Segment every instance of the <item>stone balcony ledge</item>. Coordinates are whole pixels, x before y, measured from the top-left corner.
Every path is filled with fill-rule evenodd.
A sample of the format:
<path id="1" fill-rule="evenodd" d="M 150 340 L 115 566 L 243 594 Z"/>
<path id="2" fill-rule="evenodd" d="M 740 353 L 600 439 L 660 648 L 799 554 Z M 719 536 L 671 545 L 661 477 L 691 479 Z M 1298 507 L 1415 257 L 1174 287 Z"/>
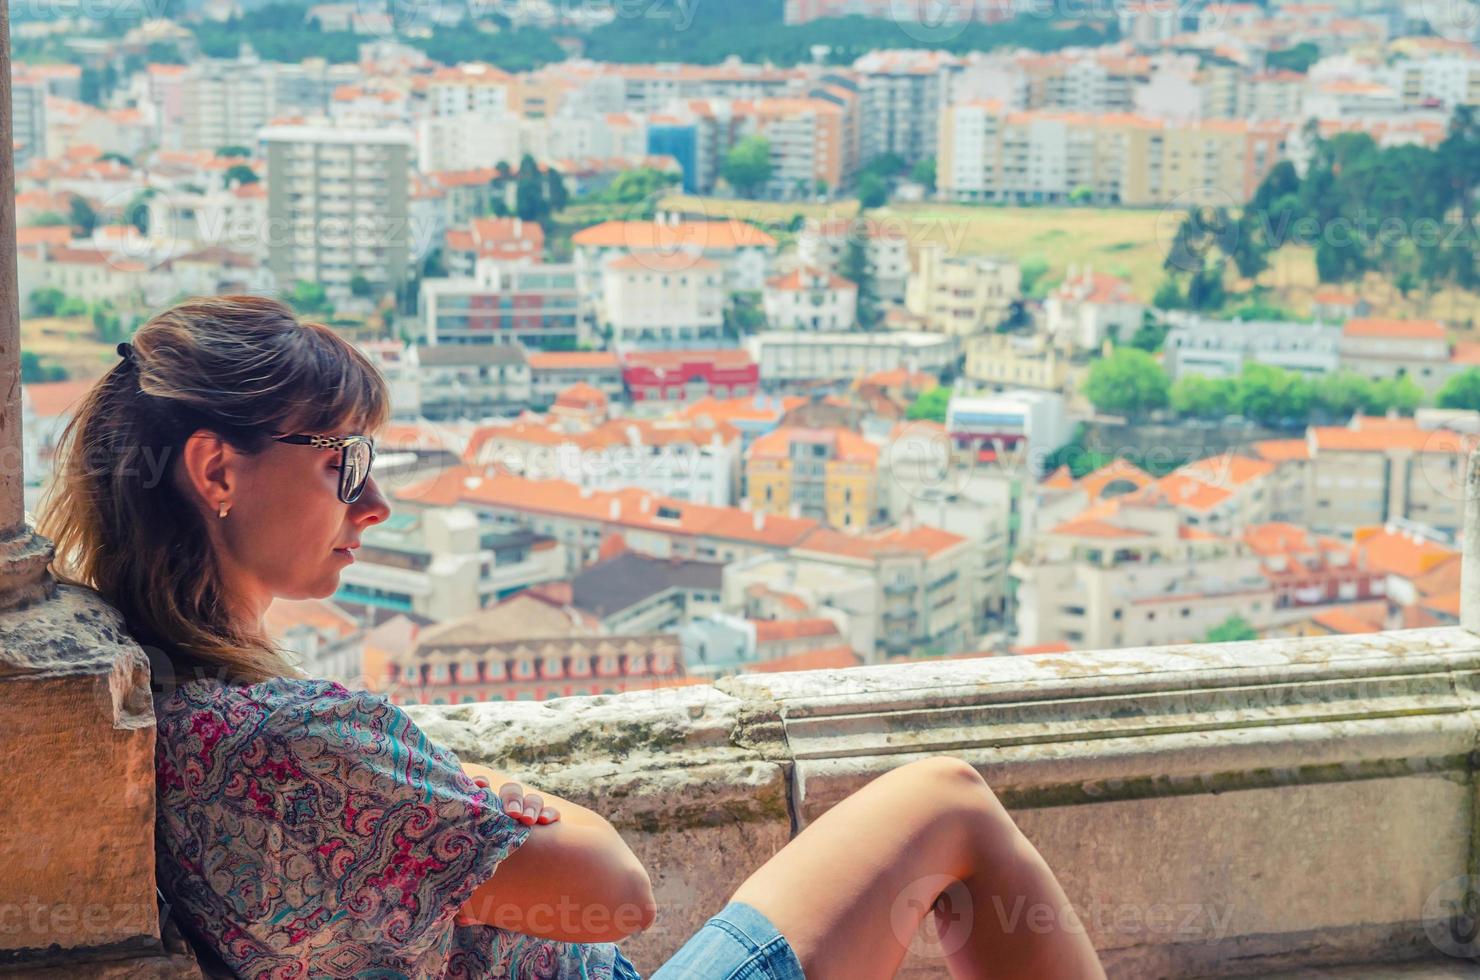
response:
<path id="1" fill-rule="evenodd" d="M 463 759 L 496 767 L 602 812 L 616 825 L 651 872 L 661 911 L 655 926 L 622 945 L 642 970 L 651 971 L 722 905 L 749 873 L 832 805 L 883 771 L 928 755 L 953 754 L 976 765 L 1059 876 L 1112 976 L 1140 978 L 1253 975 L 1351 965 L 1359 976 L 1388 975 L 1400 961 L 1413 970 L 1477 969 L 1446 953 L 1444 899 L 1476 870 L 1476 764 L 1480 742 L 1480 638 L 1457 627 L 1371 635 L 936 662 L 724 678 L 705 686 L 535 702 L 407 707 L 419 724 Z M 900 977 L 944 976 L 927 924 L 917 936 Z"/>

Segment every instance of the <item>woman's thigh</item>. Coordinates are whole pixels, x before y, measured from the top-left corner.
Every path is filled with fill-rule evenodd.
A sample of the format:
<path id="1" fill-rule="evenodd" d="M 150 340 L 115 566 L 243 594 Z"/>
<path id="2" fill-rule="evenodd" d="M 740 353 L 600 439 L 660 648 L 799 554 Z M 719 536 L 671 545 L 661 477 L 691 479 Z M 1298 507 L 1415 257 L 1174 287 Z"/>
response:
<path id="1" fill-rule="evenodd" d="M 1010 819 L 980 775 L 967 763 L 951 757 L 937 757 L 905 765 L 877 777 L 815 820 L 741 885 L 732 898 L 758 910 L 786 936 L 810 979 L 892 977 L 933 902 L 952 882 L 969 874 L 976 860 L 973 839 L 989 833 L 994 820 L 1004 833 L 1014 833 Z"/>

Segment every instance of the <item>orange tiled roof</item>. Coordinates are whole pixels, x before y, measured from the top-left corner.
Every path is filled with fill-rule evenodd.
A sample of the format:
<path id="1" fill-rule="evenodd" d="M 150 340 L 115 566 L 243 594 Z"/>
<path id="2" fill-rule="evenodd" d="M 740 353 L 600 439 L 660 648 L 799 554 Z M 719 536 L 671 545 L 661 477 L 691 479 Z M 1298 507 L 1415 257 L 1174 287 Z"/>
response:
<path id="1" fill-rule="evenodd" d="M 771 643 L 813 637 L 838 635 L 839 631 L 835 623 L 829 618 L 815 618 L 791 620 L 757 620 L 753 621 L 757 643 Z"/>
<path id="2" fill-rule="evenodd" d="M 1430 571 L 1459 555 L 1457 551 L 1438 543 L 1378 527 L 1357 528 L 1353 537 L 1368 567 L 1374 571 L 1411 578 Z"/>
<path id="3" fill-rule="evenodd" d="M 777 243 L 772 236 L 750 224 L 738 220 L 695 222 L 681 222 L 671 225 L 646 222 L 613 220 L 601 223 L 575 232 L 571 241 L 577 246 L 625 248 L 631 250 L 669 250 L 687 245 L 705 250 L 730 250 L 742 247 L 774 248 Z"/>
<path id="4" fill-rule="evenodd" d="M 34 383 L 23 385 L 24 391 L 29 398 L 34 412 L 39 418 L 54 418 L 68 413 L 77 406 L 94 385 L 95 381 L 90 379 Z"/>
<path id="5" fill-rule="evenodd" d="M 1147 536 L 1146 532 L 1118 526 L 1100 520 L 1088 519 L 1075 519 L 1061 524 L 1053 528 L 1050 534 L 1080 537 L 1105 537 L 1112 538 L 1143 537 Z"/>
<path id="6" fill-rule="evenodd" d="M 1346 610 L 1334 609 L 1319 613 L 1312 617 L 1312 622 L 1334 634 L 1347 635 L 1356 635 L 1381 632 L 1381 624 L 1374 624 Z"/>
<path id="7" fill-rule="evenodd" d="M 844 461 L 873 465 L 877 463 L 879 452 L 878 447 L 853 431 L 839 427 L 827 429 L 813 429 L 795 426 L 782 426 L 758 438 L 751 444 L 748 455 L 751 459 L 784 459 L 790 457 L 792 443 L 799 441 L 828 444 L 834 448 L 837 458 Z"/>
<path id="8" fill-rule="evenodd" d="M 1342 333 L 1349 337 L 1377 337 L 1401 339 L 1443 339 L 1447 336 L 1443 324 L 1435 320 L 1402 320 L 1379 318 L 1355 318 L 1347 321 Z"/>
<path id="9" fill-rule="evenodd" d="M 745 670 L 759 672 L 781 672 L 822 669 L 833 669 L 854 667 L 862 665 L 862 658 L 847 645 L 813 650 L 773 659 L 746 666 Z"/>
<path id="10" fill-rule="evenodd" d="M 557 351 L 555 352 L 530 352 L 527 356 L 528 365 L 533 370 L 575 370 L 614 369 L 619 368 L 620 364 L 617 353 L 608 351 Z"/>
<path id="11" fill-rule="evenodd" d="M 1275 463 L 1310 459 L 1309 443 L 1303 439 L 1264 440 L 1254 443 L 1252 448 L 1262 459 Z"/>

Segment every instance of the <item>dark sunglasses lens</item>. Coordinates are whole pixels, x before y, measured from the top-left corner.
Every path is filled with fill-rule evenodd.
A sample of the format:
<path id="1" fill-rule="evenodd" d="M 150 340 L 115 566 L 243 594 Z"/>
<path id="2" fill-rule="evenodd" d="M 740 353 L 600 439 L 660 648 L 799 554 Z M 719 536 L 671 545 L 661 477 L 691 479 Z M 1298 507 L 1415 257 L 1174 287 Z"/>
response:
<path id="1" fill-rule="evenodd" d="M 368 479 L 370 468 L 371 449 L 368 443 L 358 442 L 345 447 L 345 455 L 341 471 L 341 496 L 345 502 L 353 502 L 360 496 Z"/>

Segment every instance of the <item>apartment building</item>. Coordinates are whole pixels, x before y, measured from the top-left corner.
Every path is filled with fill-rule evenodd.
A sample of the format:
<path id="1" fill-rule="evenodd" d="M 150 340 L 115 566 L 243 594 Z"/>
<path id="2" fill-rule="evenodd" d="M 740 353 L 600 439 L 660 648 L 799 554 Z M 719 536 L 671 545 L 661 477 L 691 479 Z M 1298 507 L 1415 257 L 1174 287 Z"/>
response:
<path id="1" fill-rule="evenodd" d="M 1341 368 L 1375 380 L 1402 378 L 1409 378 L 1431 398 L 1455 371 L 1445 326 L 1437 320 L 1399 320 L 1376 318 L 1358 318 L 1347 321 L 1341 332 L 1339 347 Z"/>
<path id="2" fill-rule="evenodd" d="M 574 265 L 534 261 L 523 264 L 511 264 L 487 258 L 478 260 L 471 275 L 463 277 L 422 279 L 420 291 L 420 309 L 424 327 L 423 340 L 428 346 L 483 344 L 518 344 L 534 350 L 574 347 L 589 336 L 581 308 Z"/>
<path id="3" fill-rule="evenodd" d="M 525 264 L 542 261 L 545 242 L 544 229 L 536 222 L 526 222 L 517 217 L 484 217 L 470 219 L 465 227 L 452 227 L 447 229 L 443 246 L 443 260 L 450 277 L 472 276 L 479 259 L 510 264 Z"/>
<path id="4" fill-rule="evenodd" d="M 790 97 L 734 102 L 731 112 L 740 119 L 744 135 L 761 135 L 769 142 L 772 174 L 762 193 L 771 200 L 810 200 L 821 190 L 836 191 L 851 186 L 860 163 L 859 154 L 860 120 L 857 94 L 834 87 L 823 90 L 824 97 Z"/>
<path id="5" fill-rule="evenodd" d="M 1480 105 L 1480 60 L 1472 50 L 1463 54 L 1397 59 L 1377 71 L 1377 78 L 1400 96 L 1405 108 L 1428 108 L 1436 104 L 1448 109 L 1458 105 Z"/>
<path id="6" fill-rule="evenodd" d="M 474 420 L 490 416 L 516 414 L 526 408 L 531 396 L 531 376 L 524 350 L 520 345 L 481 343 L 424 345 L 417 349 L 421 412 L 424 417 L 436 421 L 467 419 Z"/>
<path id="7" fill-rule="evenodd" d="M 259 134 L 266 149 L 268 197 L 268 264 L 285 290 L 298 279 L 322 284 L 334 296 L 349 296 L 352 282 L 362 277 L 376 294 L 399 289 L 406 280 L 416 231 L 409 220 L 410 134 L 392 127 L 364 129 L 321 123 L 267 126 Z"/>
<path id="8" fill-rule="evenodd" d="M 682 351 L 630 351 L 623 356 L 623 382 L 632 403 L 667 402 L 678 404 L 697 402 L 707 398 L 740 399 L 755 395 L 759 391 L 760 370 L 752 356 L 743 350 L 717 348 L 712 350 Z"/>
<path id="9" fill-rule="evenodd" d="M 11 85 L 12 101 L 12 138 L 14 146 L 13 167 L 18 170 L 23 168 L 34 158 L 48 158 L 46 101 L 48 88 L 46 78 L 29 73 L 23 66 L 12 71 Z"/>
<path id="10" fill-rule="evenodd" d="M 334 602 L 374 624 L 396 613 L 408 613 L 433 621 L 447 621 L 469 615 L 527 587 L 563 577 L 568 563 L 563 545 L 549 537 L 528 532 L 495 527 L 466 508 L 450 507 L 421 511 L 399 510 L 382 522 L 366 528 L 354 562 L 343 569 Z"/>
<path id="11" fill-rule="evenodd" d="M 903 225 L 873 218 L 849 219 L 822 219 L 808 218 L 797 240 L 798 257 L 803 264 L 832 273 L 840 273 L 850 247 L 861 244 L 873 294 L 878 299 L 892 303 L 904 302 L 911 272 L 910 243 Z"/>
<path id="12" fill-rule="evenodd" d="M 1041 532 L 1011 566 L 1016 584 L 1017 644 L 1028 647 L 1061 642 L 1075 649 L 1107 649 L 1202 641 L 1209 630 L 1234 614 L 1259 627 L 1270 622 L 1276 604 L 1275 590 L 1263 573 L 1260 557 L 1239 541 L 1186 527 L 1179 512 L 1154 502 L 1124 501 L 1102 516 L 1092 511 Z"/>
<path id="13" fill-rule="evenodd" d="M 884 154 L 894 154 L 910 164 L 936 155 L 941 107 L 952 102 L 953 82 L 961 70 L 961 61 L 951 54 L 937 50 L 882 50 L 868 52 L 850 66 L 858 81 L 862 99 L 860 160 L 867 161 Z"/>
<path id="14" fill-rule="evenodd" d="M 724 340 L 724 274 L 719 262 L 684 252 L 640 252 L 608 258 L 603 266 L 602 293 L 598 315 L 602 327 L 612 345 L 624 349 L 632 348 L 668 350 L 720 346 Z"/>
<path id="15" fill-rule="evenodd" d="M 1020 271 L 1017 263 L 1009 259 L 980 256 L 950 256 L 943 245 L 931 244 L 914 250 L 913 269 L 907 285 L 905 305 L 909 312 L 920 318 L 926 330 L 966 337 L 992 330 L 1011 317 L 1014 303 L 1020 299 Z"/>
<path id="16" fill-rule="evenodd" d="M 206 59 L 190 64 L 179 80 L 179 149 L 212 151 L 224 146 L 256 147 L 259 131 L 276 115 L 274 65 L 262 63 L 255 55 L 248 52 L 236 59 Z"/>
<path id="17" fill-rule="evenodd" d="M 960 340 L 948 335 L 909 331 L 869 332 L 823 332 L 811 333 L 768 331 L 746 337 L 745 343 L 768 389 L 803 382 L 826 381 L 848 381 L 877 372 L 903 367 L 913 372 L 922 371 L 938 375 L 953 368 L 960 353 Z"/>
<path id="18" fill-rule="evenodd" d="M 492 467 L 535 480 L 559 479 L 593 490 L 614 491 L 634 487 L 676 500 L 720 506 L 733 505 L 740 468 L 738 431 L 726 426 L 707 427 L 676 420 L 609 419 L 591 421 L 570 419 L 552 424 L 517 422 L 486 426 L 473 432 L 463 457 L 468 464 L 493 473 Z"/>
<path id="19" fill-rule="evenodd" d="M 1060 349 L 1068 351 L 1098 352 L 1106 339 L 1116 338 L 1126 343 L 1142 325 L 1147 306 L 1136 298 L 1128 282 L 1121 278 L 1089 268 L 1079 269 L 1071 266 L 1062 282 L 1049 294 L 1044 303 L 1044 323 L 1046 332 Z"/>
<path id="20" fill-rule="evenodd" d="M 783 426 L 753 441 L 746 455 L 746 480 L 749 505 L 753 510 L 812 518 L 839 529 L 866 529 L 876 520 L 879 448 L 859 434 L 842 428 L 821 429 Z"/>
<path id="21" fill-rule="evenodd" d="M 385 678 L 377 679 L 377 689 L 386 689 L 392 703 L 453 704 L 496 701 L 535 700 L 649 689 L 686 683 L 680 643 L 675 634 L 603 635 L 568 611 L 534 595 L 522 594 L 469 616 L 420 631 L 410 649 L 391 651 L 384 661 Z"/>
<path id="22" fill-rule="evenodd" d="M 572 235 L 576 263 L 582 280 L 582 289 L 593 301 L 599 298 L 603 286 L 605 265 L 608 259 L 640 253 L 668 257 L 676 266 L 684 255 L 716 262 L 722 270 L 722 288 L 727 291 L 759 291 L 763 289 L 777 246 L 775 238 L 751 224 L 736 220 L 708 221 L 683 221 L 675 215 L 660 214 L 652 221 L 608 221 L 579 230 Z"/>
<path id="23" fill-rule="evenodd" d="M 1283 488 L 1280 493 L 1282 518 L 1322 533 L 1349 534 L 1358 527 L 1406 520 L 1446 534 L 1457 534 L 1463 525 L 1465 459 L 1477 440 L 1473 435 L 1452 431 L 1429 419 L 1354 417 L 1347 426 L 1312 426 L 1302 441 L 1280 440 L 1255 444 L 1257 456 L 1278 464 Z"/>
<path id="24" fill-rule="evenodd" d="M 964 339 L 963 344 L 965 352 L 965 376 L 985 387 L 998 391 L 1014 388 L 1025 388 L 1059 392 L 1069 392 L 1073 364 L 1041 334 L 983 333 Z"/>
<path id="25" fill-rule="evenodd" d="M 858 291 L 856 284 L 838 275 L 811 266 L 802 266 L 785 275 L 768 279 L 762 299 L 767 326 L 777 330 L 849 330 L 856 324 Z"/>
<path id="26" fill-rule="evenodd" d="M 937 177 L 941 195 L 948 200 L 1023 203 L 1061 203 L 1082 192 L 1095 202 L 1139 206 L 1213 198 L 1234 201 L 1247 200 L 1269 169 L 1282 158 L 1286 127 L 1282 124 L 1219 120 L 1178 123 L 1123 113 L 1099 114 L 1009 110 L 1001 102 L 977 101 L 950 106 L 943 114 Z"/>
<path id="27" fill-rule="evenodd" d="M 533 351 L 526 354 L 531 374 L 531 403 L 538 407 L 546 407 L 554 403 L 559 394 L 574 385 L 586 385 L 602 393 L 609 403 L 622 399 L 625 394 L 620 360 L 615 352 L 603 351 Z"/>
<path id="28" fill-rule="evenodd" d="M 967 648 L 974 638 L 973 551 L 964 537 L 908 521 L 898 527 L 869 534 L 851 534 L 829 528 L 818 529 L 791 551 L 793 557 L 819 561 L 869 573 L 875 584 L 875 611 L 876 657 L 955 652 Z"/>
<path id="29" fill-rule="evenodd" d="M 1237 377 L 1248 363 L 1272 366 L 1310 377 L 1336 372 L 1341 360 L 1342 328 L 1336 324 L 1257 321 L 1215 321 L 1200 316 L 1168 314 L 1173 324 L 1164 341 L 1164 368 L 1173 380 L 1189 375 L 1223 378 Z"/>

